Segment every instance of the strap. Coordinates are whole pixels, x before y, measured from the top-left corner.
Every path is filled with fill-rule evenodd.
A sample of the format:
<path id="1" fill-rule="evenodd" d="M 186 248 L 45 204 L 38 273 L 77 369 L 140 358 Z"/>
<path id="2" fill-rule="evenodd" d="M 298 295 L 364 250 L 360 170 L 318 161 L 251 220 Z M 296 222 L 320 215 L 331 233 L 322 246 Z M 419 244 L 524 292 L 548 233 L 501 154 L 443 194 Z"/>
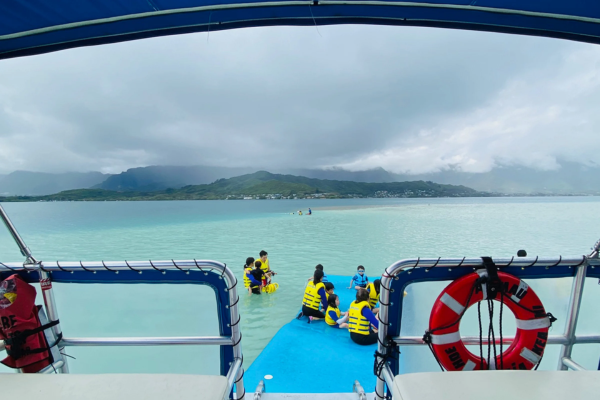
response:
<path id="1" fill-rule="evenodd" d="M 502 289 L 502 283 L 498 275 L 498 270 L 496 266 L 491 257 L 481 257 L 484 266 L 487 272 L 486 293 L 486 299 L 495 299 L 497 295 Z"/>
<path id="2" fill-rule="evenodd" d="M 55 343 L 50 346 L 36 349 L 24 349 L 23 347 L 28 337 L 43 331 L 59 324 L 59 320 L 49 322 L 49 323 L 30 330 L 26 330 L 4 340 L 6 346 L 5 349 L 8 355 L 16 359 L 18 359 L 24 356 L 32 354 L 38 354 L 47 351 L 58 344 L 62 339 L 62 333 L 58 334 Z"/>

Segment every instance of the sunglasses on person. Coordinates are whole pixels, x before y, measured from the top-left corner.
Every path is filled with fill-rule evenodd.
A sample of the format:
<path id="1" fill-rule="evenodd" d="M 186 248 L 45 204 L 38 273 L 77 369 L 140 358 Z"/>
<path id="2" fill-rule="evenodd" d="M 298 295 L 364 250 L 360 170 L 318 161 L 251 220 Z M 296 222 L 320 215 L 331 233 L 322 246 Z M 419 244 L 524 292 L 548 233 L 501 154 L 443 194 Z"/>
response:
<path id="1" fill-rule="evenodd" d="M 364 270 L 358 270 L 358 273 L 364 273 Z"/>

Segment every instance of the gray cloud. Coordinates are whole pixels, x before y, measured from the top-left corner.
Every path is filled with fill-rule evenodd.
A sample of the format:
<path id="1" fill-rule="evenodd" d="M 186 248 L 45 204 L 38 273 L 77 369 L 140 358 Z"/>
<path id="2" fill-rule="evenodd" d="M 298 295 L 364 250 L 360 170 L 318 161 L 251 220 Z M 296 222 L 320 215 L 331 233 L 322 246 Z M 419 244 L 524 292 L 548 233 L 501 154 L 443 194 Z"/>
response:
<path id="1" fill-rule="evenodd" d="M 143 165 L 188 165 L 255 166 L 259 168 L 338 166 L 357 170 L 381 166 L 395 172 L 429 172 L 454 166 L 467 171 L 486 171 L 498 164 L 521 164 L 543 169 L 555 169 L 557 158 L 592 163 L 600 147 L 597 137 L 600 78 L 597 74 L 600 54 L 596 46 L 549 39 L 424 28 L 339 26 L 314 28 L 254 28 L 204 34 L 169 37 L 67 51 L 0 62 L 0 155 L 4 160 L 0 173 L 20 169 L 52 172 L 98 170 L 112 172 Z"/>

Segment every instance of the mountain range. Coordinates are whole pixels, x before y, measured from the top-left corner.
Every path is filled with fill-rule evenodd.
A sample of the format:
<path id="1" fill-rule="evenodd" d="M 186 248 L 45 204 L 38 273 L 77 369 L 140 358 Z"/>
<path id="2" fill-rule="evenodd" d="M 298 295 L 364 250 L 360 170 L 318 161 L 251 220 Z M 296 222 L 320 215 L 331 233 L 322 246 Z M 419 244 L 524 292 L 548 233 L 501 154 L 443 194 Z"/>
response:
<path id="1" fill-rule="evenodd" d="M 379 168 L 362 171 L 350 171 L 342 169 L 287 169 L 271 171 L 281 174 L 300 176 L 308 178 L 373 183 L 382 183 L 416 181 L 429 181 L 442 184 L 461 185 L 481 191 L 509 194 L 548 194 L 552 195 L 569 194 L 600 194 L 600 167 L 590 167 L 575 163 L 561 162 L 561 168 L 554 171 L 542 171 L 531 168 L 515 166 L 503 166 L 484 173 L 468 173 L 455 169 L 451 169 L 433 173 L 413 175 L 405 174 L 397 174 Z M 46 195 L 68 190 L 91 188 L 114 191 L 157 192 L 169 189 L 179 189 L 185 186 L 207 184 L 218 180 L 253 173 L 256 169 L 206 166 L 150 166 L 129 169 L 119 174 L 105 174 L 98 172 L 56 174 L 24 171 L 16 171 L 7 175 L 0 175 L 0 195 Z"/>
<path id="2" fill-rule="evenodd" d="M 165 190 L 144 192 L 134 191 L 116 191 L 101 189 L 80 189 L 63 191 L 56 194 L 41 196 L 19 196 L 0 198 L 1 201 L 89 201 L 112 200 L 168 200 L 263 199 L 372 197 L 388 198 L 441 197 L 477 197 L 490 195 L 463 186 L 445 185 L 422 181 L 374 183 L 317 179 L 291 175 L 274 174 L 264 171 L 253 173 L 226 179 L 219 179 L 210 184 L 190 185 L 177 189 L 170 188 Z"/>

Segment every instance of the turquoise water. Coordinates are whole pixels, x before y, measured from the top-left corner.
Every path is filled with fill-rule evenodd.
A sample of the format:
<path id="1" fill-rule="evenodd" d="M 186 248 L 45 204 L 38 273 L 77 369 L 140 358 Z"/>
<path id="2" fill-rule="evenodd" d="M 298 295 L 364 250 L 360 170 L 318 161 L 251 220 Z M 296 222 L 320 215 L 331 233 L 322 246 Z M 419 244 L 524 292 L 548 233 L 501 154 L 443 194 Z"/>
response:
<path id="1" fill-rule="evenodd" d="M 292 319 L 298 309 L 305 283 L 318 263 L 324 264 L 326 274 L 353 275 L 358 264 L 365 265 L 368 277 L 375 278 L 389 265 L 399 259 L 417 257 L 510 256 L 523 247 L 531 256 L 584 255 L 600 236 L 600 197 L 559 198 L 398 199 L 243 201 L 14 203 L 2 204 L 36 257 L 43 260 L 75 261 L 80 260 L 214 259 L 227 263 L 241 279 L 243 261 L 263 249 L 268 251 L 272 269 L 278 272 L 279 291 L 273 295 L 251 296 L 241 292 L 243 344 L 246 367 L 250 364 L 278 330 Z M 217 334 L 214 297 L 209 288 L 191 286 L 121 285 L 56 285 L 56 291 L 61 321 L 67 337 L 124 335 L 139 336 Z M 206 347 L 154 347 L 150 348 L 69 348 L 71 370 L 75 372 L 184 372 L 213 373 L 217 371 L 218 350 Z M 444 284 L 419 285 L 409 288 L 417 317 L 405 324 L 406 334 L 422 334 L 432 303 Z M 564 315 L 570 284 L 566 281 L 534 284 L 548 308 L 555 314 Z M 22 261 L 23 257 L 3 229 L 0 233 L 0 261 Z M 600 286 L 590 281 L 583 310 L 593 315 L 593 306 L 600 298 Z M 430 368 L 429 362 L 409 353 L 406 357 L 415 371 Z M 593 329 L 600 331 L 595 317 L 581 322 L 582 332 Z M 593 354 L 597 363 L 598 346 L 578 346 L 583 355 Z M 289 213 L 313 208 L 314 215 L 301 217 Z"/>

